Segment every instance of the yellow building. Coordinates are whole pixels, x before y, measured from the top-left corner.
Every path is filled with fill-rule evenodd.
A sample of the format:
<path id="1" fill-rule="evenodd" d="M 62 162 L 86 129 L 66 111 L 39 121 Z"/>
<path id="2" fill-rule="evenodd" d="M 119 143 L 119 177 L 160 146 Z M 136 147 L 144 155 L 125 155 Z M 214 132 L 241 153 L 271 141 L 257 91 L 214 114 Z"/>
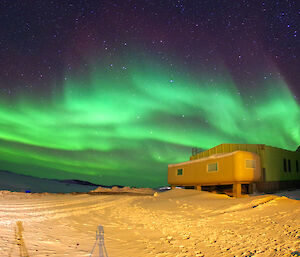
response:
<path id="1" fill-rule="evenodd" d="M 195 152 L 190 158 L 190 161 L 182 163 L 168 165 L 168 183 L 172 186 L 196 187 L 201 190 L 201 186 L 220 185 L 233 185 L 234 193 L 237 197 L 240 193 L 241 185 L 248 185 L 248 192 L 251 192 L 251 187 L 254 186 L 258 192 L 272 192 L 277 190 L 300 187 L 300 151 L 291 151 L 261 144 L 222 144 L 200 153 Z"/>

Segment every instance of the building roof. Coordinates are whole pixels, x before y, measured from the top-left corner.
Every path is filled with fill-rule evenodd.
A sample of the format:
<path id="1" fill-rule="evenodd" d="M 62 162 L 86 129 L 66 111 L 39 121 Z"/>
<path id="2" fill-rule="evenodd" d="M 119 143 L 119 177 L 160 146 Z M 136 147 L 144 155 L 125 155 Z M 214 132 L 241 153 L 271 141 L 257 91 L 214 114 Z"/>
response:
<path id="1" fill-rule="evenodd" d="M 209 159 L 216 159 L 221 158 L 232 155 L 236 154 L 238 152 L 244 152 L 239 150 L 237 151 L 226 153 L 220 153 L 216 154 L 206 157 L 199 159 L 186 161 L 184 162 L 173 164 L 169 164 L 168 167 L 172 167 L 179 166 L 185 164 L 199 162 L 205 161 Z"/>

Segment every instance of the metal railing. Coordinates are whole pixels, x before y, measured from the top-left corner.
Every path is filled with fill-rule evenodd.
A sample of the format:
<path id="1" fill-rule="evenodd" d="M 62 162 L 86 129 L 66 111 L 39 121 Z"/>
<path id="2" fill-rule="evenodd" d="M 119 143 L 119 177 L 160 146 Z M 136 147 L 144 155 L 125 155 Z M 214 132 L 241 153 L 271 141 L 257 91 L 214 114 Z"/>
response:
<path id="1" fill-rule="evenodd" d="M 201 149 L 197 147 L 193 147 L 192 150 L 192 156 L 194 156 L 203 151 L 201 150 L 203 149 Z"/>

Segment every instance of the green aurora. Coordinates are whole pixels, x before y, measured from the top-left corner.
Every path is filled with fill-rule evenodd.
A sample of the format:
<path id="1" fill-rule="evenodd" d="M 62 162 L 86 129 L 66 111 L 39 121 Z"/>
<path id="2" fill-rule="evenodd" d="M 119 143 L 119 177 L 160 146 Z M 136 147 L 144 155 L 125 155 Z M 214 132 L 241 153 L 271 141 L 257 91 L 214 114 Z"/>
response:
<path id="1" fill-rule="evenodd" d="M 188 160 L 193 146 L 206 149 L 222 143 L 260 143 L 295 150 L 300 143 L 300 107 L 282 78 L 257 82 L 260 86 L 258 92 L 240 92 L 232 79 L 224 72 L 222 77 L 216 75 L 214 80 L 210 79 L 212 75 L 191 75 L 186 72 L 167 68 L 148 60 L 148 62 L 132 64 L 126 67 L 97 65 L 86 76 L 69 76 L 62 86 L 63 90 L 44 99 L 23 94 L 10 102 L 2 96 L 0 107 L 0 151 L 1 169 L 41 177 L 63 179 L 67 178 L 88 180 L 95 183 L 111 185 L 116 184 L 153 187 L 167 184 L 167 164 Z"/>

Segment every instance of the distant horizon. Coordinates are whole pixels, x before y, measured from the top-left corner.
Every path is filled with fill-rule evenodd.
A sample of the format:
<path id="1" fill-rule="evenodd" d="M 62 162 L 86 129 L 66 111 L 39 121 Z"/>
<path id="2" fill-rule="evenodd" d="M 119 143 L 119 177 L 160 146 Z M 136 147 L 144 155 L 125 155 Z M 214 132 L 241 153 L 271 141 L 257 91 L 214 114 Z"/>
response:
<path id="1" fill-rule="evenodd" d="M 1 173 L 6 173 L 15 176 L 22 176 L 28 179 L 33 178 L 31 179 L 35 180 L 52 181 L 61 183 L 78 185 L 82 186 L 91 187 L 105 187 L 109 188 L 116 187 L 120 187 L 143 188 L 147 188 L 145 187 L 138 187 L 130 185 L 112 184 L 107 185 L 103 184 L 96 184 L 91 182 L 87 180 L 71 179 L 55 179 L 47 178 L 32 176 L 24 174 L 21 174 L 9 171 L 0 170 L 0 175 L 1 177 Z M 0 191 L 6 190 L 7 189 L 3 189 L 3 182 L 3 177 L 2 175 L 2 179 L 0 182 Z M 158 188 L 167 186 L 169 185 L 160 185 L 162 186 L 154 187 L 147 187 L 150 188 Z M 24 186 L 26 186 L 26 182 L 23 186 L 24 188 L 23 192 L 26 188 Z M 15 188 L 12 182 L 11 187 L 11 188 Z M 36 181 L 33 181 L 33 188 Z M 28 188 L 27 188 L 28 191 L 30 189 Z M 82 182 L 84 183 L 79 183 Z"/>

